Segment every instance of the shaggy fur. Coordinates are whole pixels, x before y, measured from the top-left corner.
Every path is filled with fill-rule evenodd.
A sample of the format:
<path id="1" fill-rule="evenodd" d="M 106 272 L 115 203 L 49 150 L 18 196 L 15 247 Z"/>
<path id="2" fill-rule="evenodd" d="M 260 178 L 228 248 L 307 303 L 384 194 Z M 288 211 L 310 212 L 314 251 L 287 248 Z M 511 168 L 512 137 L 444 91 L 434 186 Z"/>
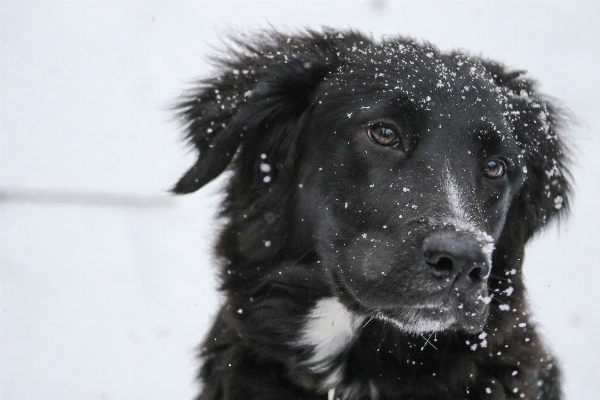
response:
<path id="1" fill-rule="evenodd" d="M 200 154 L 197 162 L 174 187 L 174 193 L 193 193 L 227 169 L 232 170 L 221 214 L 227 220 L 216 249 L 222 265 L 220 280 L 226 300 L 201 349 L 201 400 L 266 399 L 560 399 L 559 369 L 542 344 L 528 315 L 521 269 L 526 243 L 540 230 L 567 210 L 569 188 L 559 110 L 537 92 L 534 82 L 519 71 L 511 71 L 498 63 L 461 53 L 441 53 L 432 45 L 403 38 L 375 41 L 357 32 L 324 30 L 288 36 L 274 31 L 235 39 L 226 56 L 217 60 L 218 75 L 200 82 L 177 106 L 189 139 Z"/>

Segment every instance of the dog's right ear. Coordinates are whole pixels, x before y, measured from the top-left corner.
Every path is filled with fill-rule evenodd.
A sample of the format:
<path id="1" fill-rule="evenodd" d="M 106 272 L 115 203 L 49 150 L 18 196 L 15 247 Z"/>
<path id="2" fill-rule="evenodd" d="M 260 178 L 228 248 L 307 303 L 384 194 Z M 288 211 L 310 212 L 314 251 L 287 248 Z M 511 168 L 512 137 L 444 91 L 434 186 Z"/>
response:
<path id="1" fill-rule="evenodd" d="M 197 162 L 179 181 L 171 191 L 178 194 L 194 192 L 218 176 L 228 167 L 239 148 L 246 142 L 267 140 L 273 142 L 279 139 L 265 136 L 281 134 L 281 127 L 298 120 L 309 105 L 315 89 L 328 73 L 339 65 L 339 45 L 345 36 L 314 32 L 290 37 L 274 32 L 266 32 L 252 39 L 244 38 L 231 39 L 237 48 L 229 51 L 228 58 L 215 60 L 217 68 L 222 72 L 215 78 L 201 81 L 198 87 L 190 91 L 176 108 L 187 129 L 187 138 L 199 152 Z M 351 32 L 349 36 L 358 36 Z"/>
<path id="2" fill-rule="evenodd" d="M 522 160 L 524 164 L 525 181 L 512 207 L 519 208 L 511 213 L 512 219 L 507 219 L 506 226 L 513 224 L 524 231 L 525 242 L 552 221 L 561 218 L 568 213 L 571 191 L 571 175 L 568 168 L 571 163 L 569 146 L 565 133 L 569 119 L 568 112 L 555 105 L 551 99 L 538 92 L 537 84 L 522 71 L 512 71 L 497 63 L 487 61 L 483 64 L 496 84 L 503 89 L 510 112 L 507 112 L 513 126 L 513 134 L 522 150 Z"/>

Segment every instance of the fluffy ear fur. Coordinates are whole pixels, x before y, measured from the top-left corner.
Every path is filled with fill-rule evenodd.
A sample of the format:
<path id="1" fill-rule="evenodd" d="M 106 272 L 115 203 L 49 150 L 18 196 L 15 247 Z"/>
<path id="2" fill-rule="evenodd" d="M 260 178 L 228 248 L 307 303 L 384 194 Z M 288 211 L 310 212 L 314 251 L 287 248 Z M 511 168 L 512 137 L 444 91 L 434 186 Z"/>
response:
<path id="1" fill-rule="evenodd" d="M 340 50 L 367 39 L 356 33 L 311 32 L 291 37 L 272 31 L 257 36 L 233 38 L 228 58 L 215 59 L 219 76 L 202 81 L 176 107 L 187 128 L 187 137 L 199 153 L 198 161 L 180 180 L 173 189 L 174 193 L 183 194 L 193 192 L 212 180 L 229 167 L 235 170 L 227 188 L 227 196 L 223 204 L 222 215 L 229 218 L 234 228 L 222 234 L 221 243 L 237 243 L 239 252 L 250 262 L 274 256 L 284 245 L 291 230 L 287 225 L 294 196 L 290 193 L 295 172 L 303 116 L 310 112 L 314 94 L 320 83 L 343 62 Z"/>
<path id="2" fill-rule="evenodd" d="M 556 106 L 548 99 L 538 94 L 535 82 L 524 77 L 522 71 L 508 71 L 499 64 L 488 62 L 483 65 L 488 69 L 495 83 L 504 89 L 509 106 L 515 137 L 522 150 L 526 171 L 526 179 L 517 199 L 512 206 L 519 208 L 508 215 L 514 217 L 507 220 L 507 224 L 517 224 L 522 226 L 525 242 L 537 233 L 551 221 L 566 214 L 569 208 L 570 182 L 570 174 L 568 168 L 568 149 L 565 142 L 562 128 L 565 112 Z"/>
<path id="3" fill-rule="evenodd" d="M 276 32 L 266 32 L 252 39 L 244 37 L 230 39 L 233 44 L 228 58 L 215 59 L 219 75 L 214 78 L 201 81 L 176 107 L 187 128 L 187 137 L 199 152 L 198 161 L 180 180 L 173 189 L 174 193 L 183 194 L 195 191 L 216 177 L 228 167 L 237 151 L 243 152 L 246 146 L 263 152 L 263 160 L 271 167 L 284 161 L 286 150 L 281 148 L 282 143 L 292 147 L 293 141 L 287 136 L 293 134 L 295 124 L 308 107 L 315 88 L 339 62 L 335 44 L 345 38 L 341 35 L 333 40 L 328 34 L 309 32 L 304 36 L 288 37 Z M 269 182 L 276 176 L 277 170 L 270 174 L 256 174 L 257 178 Z M 256 180 L 255 184 L 260 186 L 262 182 Z M 350 32 L 349 36 L 358 36 Z"/>

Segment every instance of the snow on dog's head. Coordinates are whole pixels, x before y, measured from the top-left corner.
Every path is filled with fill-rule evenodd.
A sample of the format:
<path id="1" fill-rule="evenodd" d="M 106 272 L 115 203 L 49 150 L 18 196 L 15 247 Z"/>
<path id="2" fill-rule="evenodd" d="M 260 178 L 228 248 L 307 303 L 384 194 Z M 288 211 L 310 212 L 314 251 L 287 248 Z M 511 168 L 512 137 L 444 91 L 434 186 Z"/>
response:
<path id="1" fill-rule="evenodd" d="M 352 32 L 311 33 L 289 37 L 272 32 L 253 43 L 236 42 L 241 47 L 232 59 L 222 60 L 223 73 L 218 79 L 208 80 L 179 106 L 191 141 L 199 149 L 199 160 L 178 183 L 173 191 L 184 194 L 196 190 L 230 166 L 233 171 L 223 212 L 230 219 L 219 248 L 228 260 L 242 259 L 257 263 L 297 259 L 307 255 L 320 262 L 330 292 L 351 312 L 390 321 L 402 330 L 413 332 L 452 330 L 478 332 L 485 326 L 491 296 L 502 297 L 506 284 L 489 280 L 491 275 L 504 276 L 502 259 L 518 257 L 528 239 L 568 207 L 568 193 L 563 146 L 557 134 L 560 125 L 557 110 L 536 92 L 532 81 L 497 64 L 459 53 L 443 54 L 429 44 L 396 38 L 378 43 Z"/>

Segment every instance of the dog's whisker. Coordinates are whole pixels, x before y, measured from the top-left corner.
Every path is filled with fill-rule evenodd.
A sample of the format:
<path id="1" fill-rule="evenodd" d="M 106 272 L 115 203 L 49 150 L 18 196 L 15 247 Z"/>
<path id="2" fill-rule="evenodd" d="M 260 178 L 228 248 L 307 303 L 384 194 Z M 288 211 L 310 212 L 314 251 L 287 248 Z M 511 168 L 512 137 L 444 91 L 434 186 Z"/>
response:
<path id="1" fill-rule="evenodd" d="M 422 348 L 421 346 L 421 351 L 423 351 L 424 350 L 426 345 L 428 344 L 432 346 L 435 350 L 438 350 L 436 346 L 433 345 L 430 341 L 430 339 L 433 334 L 434 333 L 430 333 L 429 337 L 427 338 L 421 333 L 419 333 L 419 337 L 420 335 L 425 341 L 425 343 Z"/>
<path id="2" fill-rule="evenodd" d="M 493 279 L 506 282 L 507 281 L 509 281 L 509 279 L 498 276 L 494 274 L 491 274 L 490 277 L 490 279 L 494 278 Z"/>
<path id="3" fill-rule="evenodd" d="M 382 345 L 387 333 L 388 325 L 389 324 L 385 323 L 381 325 L 381 331 L 379 343 L 377 347 L 377 348 L 376 352 L 379 353 L 381 346 Z"/>

